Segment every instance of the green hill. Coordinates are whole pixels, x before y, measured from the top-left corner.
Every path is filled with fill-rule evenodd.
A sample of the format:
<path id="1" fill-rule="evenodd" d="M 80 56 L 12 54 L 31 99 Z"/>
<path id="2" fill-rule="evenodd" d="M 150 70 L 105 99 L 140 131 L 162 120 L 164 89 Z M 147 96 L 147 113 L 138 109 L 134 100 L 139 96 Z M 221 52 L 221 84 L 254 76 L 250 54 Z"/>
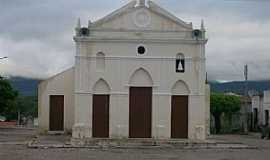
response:
<path id="1" fill-rule="evenodd" d="M 10 77 L 9 79 L 12 85 L 20 94 L 20 95 L 27 96 L 37 96 L 37 92 L 39 80 L 35 79 L 32 79 L 20 77 Z"/>

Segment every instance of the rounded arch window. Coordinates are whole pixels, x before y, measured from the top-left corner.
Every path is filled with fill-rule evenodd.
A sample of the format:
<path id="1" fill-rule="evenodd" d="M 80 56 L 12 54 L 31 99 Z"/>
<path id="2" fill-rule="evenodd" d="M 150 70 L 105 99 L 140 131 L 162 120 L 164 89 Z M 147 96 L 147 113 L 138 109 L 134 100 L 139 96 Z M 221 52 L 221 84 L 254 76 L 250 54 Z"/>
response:
<path id="1" fill-rule="evenodd" d="M 98 57 L 105 57 L 105 54 L 103 52 L 99 52 L 95 55 Z"/>
<path id="2" fill-rule="evenodd" d="M 180 73 L 184 73 L 185 71 L 185 58 L 184 54 L 180 53 L 179 52 L 176 56 L 176 63 L 175 61 L 176 65 L 176 72 Z"/>

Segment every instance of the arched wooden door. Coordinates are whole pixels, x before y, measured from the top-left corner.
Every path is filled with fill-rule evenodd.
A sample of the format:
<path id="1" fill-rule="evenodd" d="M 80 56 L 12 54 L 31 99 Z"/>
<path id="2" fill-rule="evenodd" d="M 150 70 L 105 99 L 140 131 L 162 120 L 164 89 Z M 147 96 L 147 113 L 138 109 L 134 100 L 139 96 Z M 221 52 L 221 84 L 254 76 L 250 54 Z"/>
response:
<path id="1" fill-rule="evenodd" d="M 129 92 L 129 137 L 132 138 L 151 138 L 152 136 L 151 129 L 152 131 L 152 90 L 153 82 L 152 78 L 150 74 L 147 70 L 143 68 L 138 68 L 131 76 L 129 82 L 130 87 Z"/>
<path id="2" fill-rule="evenodd" d="M 109 115 L 110 95 L 110 88 L 108 84 L 105 80 L 101 79 L 99 80 L 98 80 L 93 88 L 94 95 L 93 96 L 93 103 L 92 105 L 93 109 L 92 118 L 92 133 L 93 138 L 109 138 Z"/>

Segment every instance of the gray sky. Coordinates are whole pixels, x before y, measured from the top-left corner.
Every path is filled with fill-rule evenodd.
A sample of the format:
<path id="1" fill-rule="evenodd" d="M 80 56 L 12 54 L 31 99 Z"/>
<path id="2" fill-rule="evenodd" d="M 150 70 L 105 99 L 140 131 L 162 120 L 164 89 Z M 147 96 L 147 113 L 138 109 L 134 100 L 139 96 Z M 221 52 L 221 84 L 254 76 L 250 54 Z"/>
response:
<path id="1" fill-rule="evenodd" d="M 0 57 L 5 56 L 10 58 L 6 60 L 0 60 L 0 74 L 13 75 L 41 78 L 47 78 L 72 66 L 74 62 L 74 44 L 72 39 L 77 18 L 80 17 L 83 25 L 87 25 L 88 18 L 92 21 L 99 19 L 118 8 L 127 3 L 130 0 L 101 0 L 97 1 L 91 0 L 0 0 Z M 243 80 L 243 65 L 248 63 L 250 71 L 250 79 L 255 80 L 259 80 L 270 79 L 270 0 L 169 0 L 153 0 L 158 4 L 185 21 L 193 23 L 195 27 L 199 27 L 201 19 L 204 19 L 207 30 L 207 36 L 209 39 L 207 46 L 207 68 L 210 80 Z"/>

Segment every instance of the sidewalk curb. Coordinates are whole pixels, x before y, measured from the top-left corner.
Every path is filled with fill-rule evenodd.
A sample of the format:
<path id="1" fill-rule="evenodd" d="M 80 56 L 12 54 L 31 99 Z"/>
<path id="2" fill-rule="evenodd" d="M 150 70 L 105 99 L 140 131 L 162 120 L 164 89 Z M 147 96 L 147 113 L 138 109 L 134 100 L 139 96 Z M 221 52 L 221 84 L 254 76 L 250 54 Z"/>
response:
<path id="1" fill-rule="evenodd" d="M 235 143 L 209 143 L 201 144 L 189 143 L 169 144 L 146 145 L 131 145 L 133 144 L 121 145 L 108 144 L 90 145 L 84 146 L 80 145 L 64 144 L 39 144 L 37 140 L 35 139 L 27 143 L 27 147 L 31 149 L 181 149 L 185 150 L 200 149 L 216 149 L 220 150 L 233 149 L 239 149 L 237 150 L 244 149 L 258 149 L 258 147 Z"/>
<path id="2" fill-rule="evenodd" d="M 25 130 L 34 130 L 37 128 L 28 128 L 17 126 L 0 126 L 0 129 L 12 129 Z"/>
<path id="3" fill-rule="evenodd" d="M 0 142 L 0 145 L 27 145 L 27 142 Z"/>
<path id="4" fill-rule="evenodd" d="M 58 145 L 54 144 L 56 145 L 28 145 L 27 147 L 31 149 L 178 149 L 189 150 L 198 149 L 196 150 L 203 149 L 216 149 L 220 150 L 233 149 L 239 150 L 250 149 L 258 149 L 258 147 L 252 146 L 213 146 L 206 146 L 194 147 L 196 146 L 190 147 L 181 147 L 163 146 L 84 146 L 86 147 L 80 146 L 62 145 Z"/>

